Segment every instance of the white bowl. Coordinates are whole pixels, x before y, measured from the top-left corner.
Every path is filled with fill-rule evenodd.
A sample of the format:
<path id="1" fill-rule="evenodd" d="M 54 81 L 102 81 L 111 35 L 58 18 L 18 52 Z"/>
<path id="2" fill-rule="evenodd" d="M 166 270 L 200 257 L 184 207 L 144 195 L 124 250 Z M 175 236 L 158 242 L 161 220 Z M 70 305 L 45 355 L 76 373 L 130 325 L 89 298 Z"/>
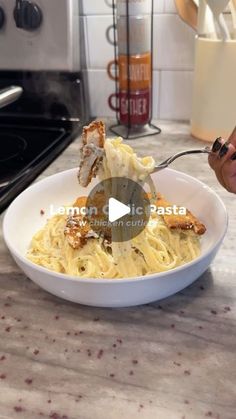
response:
<path id="1" fill-rule="evenodd" d="M 34 233 L 44 225 L 49 215 L 50 203 L 56 207 L 73 202 L 80 195 L 85 195 L 96 184 L 95 180 L 86 191 L 78 185 L 76 169 L 71 169 L 46 178 L 28 188 L 15 199 L 6 212 L 3 224 L 3 232 L 6 243 L 15 261 L 27 276 L 44 289 L 55 295 L 71 301 L 87 305 L 107 307 L 120 307 L 138 305 L 161 299 L 176 293 L 192 283 L 208 268 L 220 247 L 227 229 L 228 218 L 224 204 L 214 191 L 201 182 L 185 174 L 170 169 L 166 169 L 154 175 L 153 179 L 159 191 L 165 195 L 168 200 L 179 205 L 185 206 L 195 214 L 207 226 L 207 233 L 202 237 L 201 250 L 201 256 L 187 264 L 167 272 L 132 278 L 112 279 L 84 279 L 54 272 L 30 262 L 26 257 L 26 253 Z M 45 216 L 40 215 L 41 209 L 45 210 Z"/>

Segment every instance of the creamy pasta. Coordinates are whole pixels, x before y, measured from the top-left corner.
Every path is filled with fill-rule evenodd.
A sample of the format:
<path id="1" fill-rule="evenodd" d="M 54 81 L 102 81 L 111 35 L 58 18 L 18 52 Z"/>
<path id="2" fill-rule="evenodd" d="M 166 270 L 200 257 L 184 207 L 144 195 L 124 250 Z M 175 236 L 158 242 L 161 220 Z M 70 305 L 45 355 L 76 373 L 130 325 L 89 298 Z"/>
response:
<path id="1" fill-rule="evenodd" d="M 111 233 L 111 243 L 107 242 L 104 238 L 91 234 L 87 239 L 84 245 L 78 248 L 73 248 L 65 237 L 66 215 L 55 215 L 49 219 L 44 228 L 37 232 L 33 238 L 27 256 L 32 262 L 54 271 L 84 278 L 112 278 L 135 277 L 152 273 L 168 271 L 193 260 L 200 254 L 200 243 L 199 236 L 192 231 L 179 229 L 171 230 L 166 224 L 162 216 L 152 212 L 148 223 L 144 229 L 139 235 L 127 242 L 113 242 Z M 139 158 L 130 146 L 123 143 L 121 138 L 107 139 L 104 146 L 105 153 L 98 174 L 100 180 L 122 176 L 133 180 L 141 185 L 148 183 L 150 187 L 152 199 L 155 200 L 155 189 L 150 176 L 154 167 L 154 161 L 152 157 Z M 124 192 L 131 194 L 130 190 Z"/>

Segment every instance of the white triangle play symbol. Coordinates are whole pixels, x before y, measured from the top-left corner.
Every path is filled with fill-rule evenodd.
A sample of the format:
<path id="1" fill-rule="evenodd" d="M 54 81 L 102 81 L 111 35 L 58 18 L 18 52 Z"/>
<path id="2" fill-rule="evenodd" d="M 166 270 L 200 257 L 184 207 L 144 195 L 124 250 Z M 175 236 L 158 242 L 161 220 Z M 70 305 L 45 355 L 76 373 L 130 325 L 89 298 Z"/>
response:
<path id="1" fill-rule="evenodd" d="M 110 198 L 109 201 L 109 222 L 113 222 L 117 220 L 130 213 L 130 207 L 122 203 L 114 198 Z"/>

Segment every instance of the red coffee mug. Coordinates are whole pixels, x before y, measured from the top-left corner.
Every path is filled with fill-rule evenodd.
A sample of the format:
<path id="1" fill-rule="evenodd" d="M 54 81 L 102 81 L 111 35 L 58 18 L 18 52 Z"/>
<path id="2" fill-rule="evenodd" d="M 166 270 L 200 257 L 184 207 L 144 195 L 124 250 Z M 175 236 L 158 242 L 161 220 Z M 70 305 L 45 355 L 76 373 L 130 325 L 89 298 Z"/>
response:
<path id="1" fill-rule="evenodd" d="M 110 95 L 108 99 L 108 103 L 111 109 L 119 113 L 119 122 L 124 125 L 128 125 L 130 123 L 131 126 L 144 125 L 148 123 L 150 119 L 150 100 L 151 98 L 150 89 L 139 91 L 131 91 L 128 95 L 128 91 L 120 91 L 118 94 L 114 93 Z M 113 104 L 113 98 L 118 98 L 118 106 Z"/>

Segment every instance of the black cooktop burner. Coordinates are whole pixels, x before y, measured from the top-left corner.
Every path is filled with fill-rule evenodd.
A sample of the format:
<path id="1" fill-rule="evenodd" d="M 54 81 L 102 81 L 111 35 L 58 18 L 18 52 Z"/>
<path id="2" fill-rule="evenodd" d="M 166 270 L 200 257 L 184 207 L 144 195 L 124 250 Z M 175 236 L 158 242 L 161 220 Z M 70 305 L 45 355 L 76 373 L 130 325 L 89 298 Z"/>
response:
<path id="1" fill-rule="evenodd" d="M 21 137 L 3 132 L 1 132 L 0 135 L 0 164 L 7 162 L 16 158 L 22 155 L 27 146 L 27 143 L 25 139 Z"/>
<path id="2" fill-rule="evenodd" d="M 60 121 L 56 127 L 54 122 L 53 126 L 44 122 L 43 124 L 31 124 L 26 126 L 22 125 L 2 124 L 0 120 L 0 213 L 9 204 L 12 199 L 22 191 L 25 187 L 29 185 L 32 181 L 42 170 L 46 168 L 51 161 L 55 159 L 80 132 L 80 127 L 79 122 L 72 130 L 71 123 Z"/>

